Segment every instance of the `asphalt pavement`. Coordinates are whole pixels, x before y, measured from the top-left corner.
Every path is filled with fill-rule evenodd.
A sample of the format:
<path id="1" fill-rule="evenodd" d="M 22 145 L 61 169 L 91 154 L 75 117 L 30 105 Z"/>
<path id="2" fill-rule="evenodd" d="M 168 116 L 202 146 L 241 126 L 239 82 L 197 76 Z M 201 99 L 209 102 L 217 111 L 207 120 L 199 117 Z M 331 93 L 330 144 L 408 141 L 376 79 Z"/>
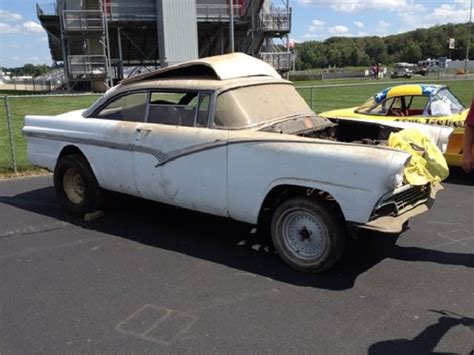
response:
<path id="1" fill-rule="evenodd" d="M 431 211 L 410 221 L 410 228 L 398 237 L 366 231 L 358 240 L 349 242 L 342 261 L 332 270 L 323 274 L 306 274 L 292 270 L 278 258 L 267 239 L 244 224 L 119 195 L 111 196 L 103 218 L 90 222 L 71 217 L 56 204 L 51 176 L 0 181 L 0 354 L 55 353 L 187 353 L 278 354 L 282 353 L 361 354 L 379 354 L 474 353 L 474 177 L 457 173 L 445 185 Z"/>

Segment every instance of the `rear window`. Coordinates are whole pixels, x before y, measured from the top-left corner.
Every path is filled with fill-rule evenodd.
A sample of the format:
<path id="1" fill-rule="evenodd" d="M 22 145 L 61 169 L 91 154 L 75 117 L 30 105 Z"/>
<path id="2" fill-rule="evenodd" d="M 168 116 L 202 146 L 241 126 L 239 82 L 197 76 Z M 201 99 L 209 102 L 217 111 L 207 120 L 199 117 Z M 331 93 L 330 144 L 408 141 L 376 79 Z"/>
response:
<path id="1" fill-rule="evenodd" d="M 265 122 L 293 116 L 313 114 L 310 108 L 291 84 L 266 84 L 239 88 L 227 91 L 218 96 L 214 121 L 215 125 L 221 127 L 236 128 L 247 127 L 260 124 Z"/>

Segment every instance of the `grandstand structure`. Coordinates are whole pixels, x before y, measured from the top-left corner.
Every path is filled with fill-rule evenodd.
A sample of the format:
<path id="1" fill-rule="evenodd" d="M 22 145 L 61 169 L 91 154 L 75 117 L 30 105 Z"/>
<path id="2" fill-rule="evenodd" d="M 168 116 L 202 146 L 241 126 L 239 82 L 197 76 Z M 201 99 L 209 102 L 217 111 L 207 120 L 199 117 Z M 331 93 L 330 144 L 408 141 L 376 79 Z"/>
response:
<path id="1" fill-rule="evenodd" d="M 290 50 L 289 36 L 292 16 L 289 0 L 103 0 L 56 0 L 56 2 L 48 5 L 37 4 L 37 16 L 48 35 L 49 45 L 53 61 L 64 63 L 65 78 L 68 90 L 76 88 L 103 91 L 115 82 L 124 78 L 124 70 L 131 75 L 154 68 L 163 67 L 180 61 L 239 51 L 261 58 L 281 72 L 289 71 L 292 67 L 293 55 Z"/>

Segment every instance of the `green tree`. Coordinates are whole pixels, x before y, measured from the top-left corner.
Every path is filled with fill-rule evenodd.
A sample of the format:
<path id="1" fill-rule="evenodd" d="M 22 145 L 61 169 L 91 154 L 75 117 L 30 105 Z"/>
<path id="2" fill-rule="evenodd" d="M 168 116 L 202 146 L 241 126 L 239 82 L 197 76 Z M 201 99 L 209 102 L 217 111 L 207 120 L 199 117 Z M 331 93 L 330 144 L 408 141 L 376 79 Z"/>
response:
<path id="1" fill-rule="evenodd" d="M 416 63 L 420 60 L 423 59 L 422 56 L 422 52 L 419 45 L 418 44 L 414 42 L 410 42 L 404 50 L 402 57 L 402 60 L 408 62 L 412 63 Z"/>
<path id="2" fill-rule="evenodd" d="M 387 51 L 387 47 L 383 39 L 379 37 L 372 37 L 370 41 L 368 43 L 366 47 L 366 52 L 373 61 L 377 63 L 386 63 L 388 56 Z"/>
<path id="3" fill-rule="evenodd" d="M 336 66 L 338 67 L 342 65 L 342 57 L 341 52 L 337 49 L 330 49 L 328 52 L 328 59 L 329 65 Z"/>
<path id="4" fill-rule="evenodd" d="M 384 37 L 368 37 L 358 38 L 332 37 L 322 42 L 312 41 L 298 43 L 296 47 L 299 58 L 297 62 L 297 67 L 306 69 L 327 67 L 328 65 L 347 66 L 366 66 L 376 62 L 387 64 L 403 61 L 415 62 L 421 59 L 436 58 L 448 55 L 447 44 L 448 38 L 456 38 L 456 47 L 452 52 L 452 59 L 464 59 L 467 42 L 468 28 L 467 24 L 448 24 L 424 29 L 418 29 L 410 32 Z M 474 46 L 471 46 L 470 57 L 474 56 Z"/>
<path id="5" fill-rule="evenodd" d="M 35 66 L 32 64 L 28 63 L 24 65 L 23 68 L 22 73 L 23 71 L 23 75 L 34 75 L 35 73 Z"/>

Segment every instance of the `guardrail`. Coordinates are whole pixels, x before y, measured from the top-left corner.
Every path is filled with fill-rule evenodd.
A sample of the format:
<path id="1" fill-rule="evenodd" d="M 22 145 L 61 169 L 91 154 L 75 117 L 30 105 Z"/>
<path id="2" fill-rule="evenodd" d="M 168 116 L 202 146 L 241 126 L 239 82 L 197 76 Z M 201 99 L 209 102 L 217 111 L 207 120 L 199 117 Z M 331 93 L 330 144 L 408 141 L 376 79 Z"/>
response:
<path id="1" fill-rule="evenodd" d="M 99 10 L 64 10 L 62 14 L 63 16 L 63 24 L 64 30 L 69 31 L 104 31 L 104 19 L 103 12 Z"/>
<path id="2" fill-rule="evenodd" d="M 220 4 L 197 4 L 196 7 L 197 19 L 202 22 L 203 20 L 212 22 L 213 21 L 219 21 L 224 20 L 228 21 L 230 17 L 230 5 Z M 236 20 L 240 17 L 242 5 L 233 5 L 233 11 L 234 19 Z"/>
<path id="3" fill-rule="evenodd" d="M 261 52 L 259 55 L 260 59 L 267 63 L 271 65 L 278 71 L 287 71 L 291 70 L 293 66 L 294 54 L 290 52 Z"/>
<path id="4" fill-rule="evenodd" d="M 133 2 L 127 3 L 120 3 L 116 4 L 112 2 L 105 6 L 105 14 L 108 19 L 120 21 L 121 20 L 139 20 L 152 21 L 156 19 L 156 7 L 154 3 L 137 3 Z M 196 16 L 198 21 L 216 22 L 219 21 L 228 21 L 230 17 L 230 5 L 226 4 L 196 4 Z M 244 7 L 238 3 L 233 5 L 235 21 L 243 15 Z"/>
<path id="5" fill-rule="evenodd" d="M 268 32 L 285 33 L 291 31 L 291 11 L 283 10 L 277 10 L 279 11 L 265 12 L 261 12 L 259 16 L 258 29 L 264 32 Z"/>
<path id="6" fill-rule="evenodd" d="M 86 78 L 95 77 L 105 77 L 107 73 L 107 59 L 105 55 L 69 55 L 68 58 L 68 62 L 69 72 L 71 76 L 76 77 Z"/>
<path id="7" fill-rule="evenodd" d="M 106 15 L 109 20 L 126 21 L 138 21 L 142 20 L 147 21 L 152 21 L 156 20 L 156 4 L 153 2 L 149 3 L 135 2 L 124 2 L 116 3 L 112 1 L 105 4 L 104 9 Z"/>

